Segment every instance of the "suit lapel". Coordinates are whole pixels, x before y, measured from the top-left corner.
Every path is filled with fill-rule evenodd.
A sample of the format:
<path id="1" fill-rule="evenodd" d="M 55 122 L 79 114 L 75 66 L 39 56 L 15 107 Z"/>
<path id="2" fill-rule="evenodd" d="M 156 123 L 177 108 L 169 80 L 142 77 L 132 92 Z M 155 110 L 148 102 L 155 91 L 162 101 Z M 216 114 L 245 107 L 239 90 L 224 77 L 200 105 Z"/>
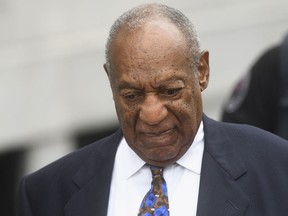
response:
<path id="1" fill-rule="evenodd" d="M 220 125 L 215 125 L 219 123 L 204 117 L 205 145 L 202 166 L 200 184 L 198 204 L 197 212 L 197 216 L 236 216 L 245 215 L 245 212 L 248 207 L 248 200 L 246 195 L 239 186 L 237 180 L 243 177 L 246 172 L 246 168 L 232 146 L 241 143 L 231 143 L 230 136 L 225 136 L 225 133 L 219 130 Z"/>
<path id="2" fill-rule="evenodd" d="M 90 216 L 106 216 L 109 198 L 110 185 L 111 181 L 112 173 L 116 151 L 119 143 L 122 136 L 122 132 L 118 131 L 117 133 L 97 145 L 96 151 L 91 154 L 84 163 L 84 164 L 73 177 L 74 182 L 78 188 L 78 189 L 74 194 L 65 207 L 65 216 L 83 216 L 81 215 Z"/>

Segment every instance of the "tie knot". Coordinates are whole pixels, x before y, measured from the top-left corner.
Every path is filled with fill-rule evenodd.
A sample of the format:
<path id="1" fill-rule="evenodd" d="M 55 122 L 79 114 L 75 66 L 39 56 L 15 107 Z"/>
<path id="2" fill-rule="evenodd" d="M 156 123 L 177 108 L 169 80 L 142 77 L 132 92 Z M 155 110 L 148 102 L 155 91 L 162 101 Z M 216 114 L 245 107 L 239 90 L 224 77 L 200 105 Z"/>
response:
<path id="1" fill-rule="evenodd" d="M 154 166 L 150 165 L 150 168 L 152 175 L 153 178 L 161 176 L 159 177 L 163 177 L 163 168 L 161 167 Z"/>

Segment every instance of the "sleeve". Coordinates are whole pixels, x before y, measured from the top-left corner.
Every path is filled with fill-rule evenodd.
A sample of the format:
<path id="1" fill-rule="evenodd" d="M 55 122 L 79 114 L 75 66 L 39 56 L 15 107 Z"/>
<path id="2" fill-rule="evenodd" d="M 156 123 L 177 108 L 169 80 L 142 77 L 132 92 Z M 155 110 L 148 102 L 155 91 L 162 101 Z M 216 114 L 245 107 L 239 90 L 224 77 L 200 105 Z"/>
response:
<path id="1" fill-rule="evenodd" d="M 234 89 L 230 97 L 224 106 L 222 113 L 221 120 L 227 122 L 250 124 L 271 132 L 275 132 L 277 116 L 277 108 L 279 97 L 279 76 L 280 46 L 278 46 L 270 49 L 263 54 L 255 63 L 248 72 L 243 79 L 240 80 Z"/>
<path id="2" fill-rule="evenodd" d="M 26 184 L 26 179 L 25 177 L 21 179 L 19 186 L 17 199 L 17 203 L 16 216 L 33 216 L 30 205 L 29 201 L 29 197 L 27 193 Z"/>

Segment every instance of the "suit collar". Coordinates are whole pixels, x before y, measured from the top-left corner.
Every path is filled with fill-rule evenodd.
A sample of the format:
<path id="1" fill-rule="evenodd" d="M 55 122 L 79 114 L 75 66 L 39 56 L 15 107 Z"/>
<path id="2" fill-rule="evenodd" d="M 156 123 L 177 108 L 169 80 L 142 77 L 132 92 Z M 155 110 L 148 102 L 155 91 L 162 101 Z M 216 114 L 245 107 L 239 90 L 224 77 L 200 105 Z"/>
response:
<path id="1" fill-rule="evenodd" d="M 213 120 L 209 118 L 204 115 L 203 119 L 204 125 L 204 131 L 205 135 L 204 139 L 205 143 L 205 149 L 226 172 L 235 180 L 242 175 L 247 171 L 246 167 L 242 160 L 243 159 L 239 157 L 239 153 L 234 145 L 241 145 L 241 140 L 235 140 L 231 132 L 227 132 L 225 127 L 221 126 L 222 123 Z"/>
<path id="2" fill-rule="evenodd" d="M 239 140 L 237 144 L 231 138 L 232 134 L 225 131 L 224 127 L 219 124 L 222 124 L 204 116 L 205 148 L 204 150 L 201 174 L 199 194 L 197 213 L 200 216 L 212 215 L 219 216 L 228 216 L 245 215 L 245 212 L 249 205 L 247 196 L 240 187 L 237 181 L 244 176 L 247 170 L 244 164 L 238 155 L 233 145 L 240 145 Z"/>
<path id="3" fill-rule="evenodd" d="M 122 137 L 122 131 L 118 130 L 116 133 L 98 143 L 97 142 L 97 147 L 93 148 L 93 152 L 87 157 L 86 161 L 84 161 L 82 166 L 74 176 L 73 180 L 78 189 L 69 201 L 65 207 L 65 216 L 77 216 L 81 215 L 90 216 L 94 215 L 101 216 L 106 216 L 109 198 L 110 185 L 112 176 L 112 172 L 117 148 Z"/>

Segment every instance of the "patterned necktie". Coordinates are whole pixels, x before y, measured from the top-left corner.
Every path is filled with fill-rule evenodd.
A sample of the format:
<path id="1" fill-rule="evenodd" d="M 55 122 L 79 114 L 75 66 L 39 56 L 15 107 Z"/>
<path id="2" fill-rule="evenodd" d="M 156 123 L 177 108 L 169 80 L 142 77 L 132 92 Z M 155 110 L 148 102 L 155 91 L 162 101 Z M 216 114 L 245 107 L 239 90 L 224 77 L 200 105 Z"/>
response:
<path id="1" fill-rule="evenodd" d="M 163 168 L 159 167 L 151 166 L 150 167 L 152 173 L 152 177 L 151 188 L 146 195 L 143 200 L 139 211 L 138 216 L 169 216 L 169 208 L 168 197 L 167 186 L 165 181 L 163 177 Z"/>

